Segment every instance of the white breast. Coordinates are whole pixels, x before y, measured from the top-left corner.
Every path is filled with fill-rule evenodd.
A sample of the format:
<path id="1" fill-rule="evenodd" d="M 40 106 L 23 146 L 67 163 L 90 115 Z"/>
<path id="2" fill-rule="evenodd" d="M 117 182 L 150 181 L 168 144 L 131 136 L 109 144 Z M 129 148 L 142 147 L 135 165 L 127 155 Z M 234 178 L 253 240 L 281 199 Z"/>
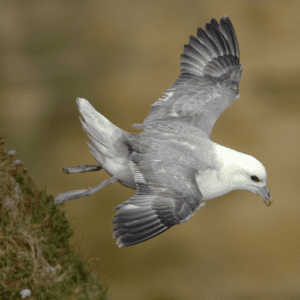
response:
<path id="1" fill-rule="evenodd" d="M 200 173 L 196 176 L 196 180 L 199 188 L 203 196 L 203 200 L 206 200 L 213 199 L 228 193 L 232 191 L 232 187 L 225 183 L 221 181 L 217 171 L 212 169 L 209 169 L 204 172 Z"/>

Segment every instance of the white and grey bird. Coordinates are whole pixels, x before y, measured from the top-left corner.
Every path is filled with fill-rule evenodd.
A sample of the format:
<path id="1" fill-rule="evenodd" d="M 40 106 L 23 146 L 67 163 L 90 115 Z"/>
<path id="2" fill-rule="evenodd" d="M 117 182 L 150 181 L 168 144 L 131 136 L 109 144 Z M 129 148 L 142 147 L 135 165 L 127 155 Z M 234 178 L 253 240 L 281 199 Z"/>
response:
<path id="1" fill-rule="evenodd" d="M 87 100 L 78 97 L 77 102 L 82 118 L 81 123 L 90 140 L 89 149 L 99 165 L 95 166 L 86 165 L 70 168 L 64 167 L 63 172 L 70 173 L 96 171 L 102 168 L 112 177 L 99 185 L 90 189 L 59 194 L 53 203 L 59 203 L 85 196 L 89 196 L 108 184 L 118 181 L 128 187 L 136 189 L 136 194 L 116 207 L 118 211 L 114 217 L 114 238 L 118 238 L 117 244 L 121 247 L 137 244 L 159 235 L 174 225 L 187 222 L 196 210 L 204 206 L 206 200 L 212 199 L 234 190 L 246 190 L 261 196 L 267 205 L 271 204 L 271 198 L 266 184 L 267 174 L 265 167 L 254 157 L 217 144 L 210 140 L 211 131 L 220 114 L 240 96 L 238 87 L 241 79 L 242 69 L 239 56 L 239 47 L 233 26 L 229 18 L 226 16 L 220 19 L 220 24 L 213 18 L 205 27 L 205 31 L 199 27 L 196 38 L 191 36 L 188 45 L 184 45 L 184 52 L 181 56 L 181 74 L 175 82 L 153 106 L 149 114 L 142 124 L 136 124 L 132 126 L 143 130 L 141 134 L 128 133 L 113 124 L 96 110 Z"/>

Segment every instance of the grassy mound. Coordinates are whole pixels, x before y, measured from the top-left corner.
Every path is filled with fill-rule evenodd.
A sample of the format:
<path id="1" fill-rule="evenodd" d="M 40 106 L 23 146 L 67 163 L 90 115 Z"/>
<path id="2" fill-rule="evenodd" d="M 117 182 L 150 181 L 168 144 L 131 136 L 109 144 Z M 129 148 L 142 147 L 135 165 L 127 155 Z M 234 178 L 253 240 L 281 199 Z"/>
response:
<path id="1" fill-rule="evenodd" d="M 74 234 L 64 212 L 60 210 L 61 205 L 53 205 L 53 196 L 48 196 L 45 191 L 40 191 L 32 181 L 21 161 L 14 159 L 15 150 L 6 151 L 2 132 L 0 132 L 0 300 L 25 298 L 28 294 L 28 299 L 47 300 L 64 299 L 68 300 L 75 299 L 94 299 L 101 300 L 110 299 L 109 295 L 97 278 L 97 275 L 88 269 L 88 262 L 81 258 L 81 254 L 76 254 L 69 242 L 70 237 Z"/>

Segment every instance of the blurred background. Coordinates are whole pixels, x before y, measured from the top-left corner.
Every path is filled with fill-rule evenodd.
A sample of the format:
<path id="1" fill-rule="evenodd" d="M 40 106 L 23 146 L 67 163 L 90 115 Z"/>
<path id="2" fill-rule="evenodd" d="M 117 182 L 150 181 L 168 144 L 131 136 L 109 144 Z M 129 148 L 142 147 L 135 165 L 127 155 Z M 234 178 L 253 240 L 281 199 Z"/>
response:
<path id="1" fill-rule="evenodd" d="M 241 98 L 223 113 L 216 123 L 212 133 L 212 140 L 220 144 L 254 156 L 264 164 L 268 172 L 268 186 L 275 203 L 268 208 L 258 196 L 246 191 L 236 191 L 210 201 L 188 223 L 174 227 L 153 239 L 132 247 L 118 248 L 112 234 L 113 208 L 136 193 L 118 183 L 107 187 L 90 197 L 67 202 L 63 205 L 75 234 L 71 243 L 87 256 L 100 259 L 91 266 L 109 286 L 112 299 L 132 300 L 247 299 L 300 299 L 300 213 L 299 187 L 300 143 L 299 138 L 300 120 L 299 58 L 300 36 L 300 1 L 223 1 L 219 0 L 201 1 L 95 1 L 32 1 L 8 0 L 0 3 L 0 126 L 6 131 L 8 147 L 17 151 L 16 157 L 25 162 L 31 176 L 40 188 L 44 188 L 55 197 L 58 193 L 95 186 L 109 177 L 104 171 L 82 174 L 65 175 L 61 171 L 62 167 L 97 163 L 87 149 L 87 137 L 81 127 L 75 97 L 85 97 L 100 112 L 112 122 L 124 130 L 137 133 L 141 131 L 130 128 L 132 123 L 142 123 L 154 103 L 173 83 L 179 75 L 180 56 L 191 35 L 196 35 L 197 27 L 202 27 L 214 17 L 218 20 L 226 14 L 231 18 L 239 41 L 243 73 L 240 89 Z"/>

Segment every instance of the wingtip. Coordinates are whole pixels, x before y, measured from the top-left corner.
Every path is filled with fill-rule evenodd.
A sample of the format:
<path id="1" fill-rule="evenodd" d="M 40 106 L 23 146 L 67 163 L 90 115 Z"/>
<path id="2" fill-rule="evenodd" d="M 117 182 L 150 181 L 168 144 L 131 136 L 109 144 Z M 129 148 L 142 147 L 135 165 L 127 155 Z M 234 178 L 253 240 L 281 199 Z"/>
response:
<path id="1" fill-rule="evenodd" d="M 118 239 L 116 243 L 117 244 L 119 248 L 125 247 L 125 244 L 120 241 L 120 239 Z"/>
<path id="2" fill-rule="evenodd" d="M 190 37 L 189 44 L 185 45 L 184 48 L 183 56 L 181 56 L 181 74 L 189 74 L 198 76 L 211 75 L 209 76 L 219 77 L 222 75 L 232 71 L 232 69 L 239 68 L 240 64 L 239 57 L 239 50 L 238 43 L 234 28 L 232 23 L 227 15 L 220 18 L 220 23 L 214 17 L 205 26 L 205 31 L 202 27 L 197 29 L 197 38 Z M 238 73 L 241 73 L 240 68 Z"/>
<path id="3" fill-rule="evenodd" d="M 223 17 L 220 17 L 220 21 L 218 22 L 221 22 L 221 20 L 226 21 L 228 21 L 228 19 L 231 23 L 230 19 L 226 13 Z M 217 22 L 215 18 L 211 18 L 210 22 L 207 24 Z"/>

